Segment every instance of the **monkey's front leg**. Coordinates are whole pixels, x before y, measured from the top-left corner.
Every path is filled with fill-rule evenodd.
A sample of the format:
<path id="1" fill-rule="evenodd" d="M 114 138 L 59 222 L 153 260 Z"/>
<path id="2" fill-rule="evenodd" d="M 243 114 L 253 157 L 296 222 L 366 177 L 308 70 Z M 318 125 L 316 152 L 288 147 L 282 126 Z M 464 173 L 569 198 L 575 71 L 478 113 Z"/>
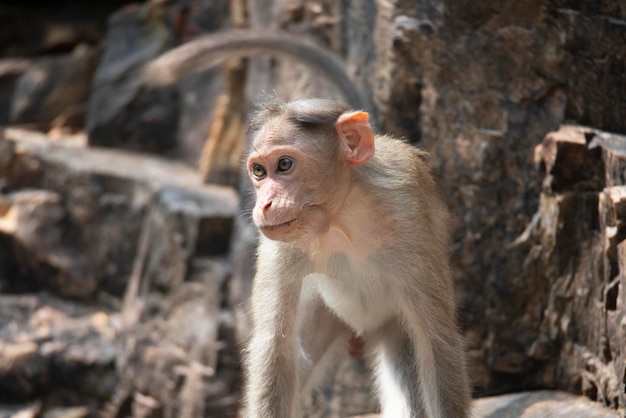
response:
<path id="1" fill-rule="evenodd" d="M 298 404 L 296 393 L 297 388 L 296 355 L 297 309 L 299 301 L 302 273 L 297 260 L 292 261 L 283 253 L 266 248 L 272 245 L 267 243 L 259 248 L 259 261 L 253 287 L 251 301 L 253 329 L 246 356 L 247 376 L 245 391 L 248 418 L 292 418 L 297 416 L 296 408 Z M 280 264 L 274 258 L 283 255 Z"/>
<path id="2" fill-rule="evenodd" d="M 247 360 L 248 379 L 246 384 L 247 414 L 248 418 L 261 417 L 289 418 L 294 417 L 296 382 L 295 311 L 290 307 L 297 306 L 297 300 L 287 301 L 272 301 L 273 297 L 282 293 L 278 287 L 274 292 L 268 292 L 268 287 L 263 285 L 264 279 L 258 276 L 253 293 L 253 334 L 248 347 Z"/>

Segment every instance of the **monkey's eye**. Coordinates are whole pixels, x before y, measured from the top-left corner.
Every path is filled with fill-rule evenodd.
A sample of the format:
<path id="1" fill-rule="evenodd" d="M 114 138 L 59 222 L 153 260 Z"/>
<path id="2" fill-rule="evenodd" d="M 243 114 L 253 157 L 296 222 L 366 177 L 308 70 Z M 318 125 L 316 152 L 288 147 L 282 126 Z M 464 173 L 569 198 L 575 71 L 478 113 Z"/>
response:
<path id="1" fill-rule="evenodd" d="M 279 172 L 283 173 L 288 171 L 292 168 L 293 164 L 293 160 L 287 157 L 283 157 L 278 161 L 277 170 Z"/>
<path id="2" fill-rule="evenodd" d="M 264 167 L 258 164 L 253 164 L 251 168 L 252 175 L 258 180 L 263 179 L 266 175 L 266 171 Z"/>

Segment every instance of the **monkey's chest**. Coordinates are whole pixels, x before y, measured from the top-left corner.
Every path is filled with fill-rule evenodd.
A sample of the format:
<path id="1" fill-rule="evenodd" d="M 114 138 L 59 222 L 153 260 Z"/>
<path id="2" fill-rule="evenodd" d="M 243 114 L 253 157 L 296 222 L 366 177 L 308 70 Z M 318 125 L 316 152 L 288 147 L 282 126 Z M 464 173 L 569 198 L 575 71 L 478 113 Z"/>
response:
<path id="1" fill-rule="evenodd" d="M 350 263 L 343 257 L 333 260 L 332 256 L 326 272 L 313 275 L 314 286 L 327 306 L 340 318 L 360 335 L 381 325 L 389 319 L 393 313 L 393 303 L 390 303 L 390 289 L 386 286 L 381 274 L 376 266 L 368 263 Z"/>

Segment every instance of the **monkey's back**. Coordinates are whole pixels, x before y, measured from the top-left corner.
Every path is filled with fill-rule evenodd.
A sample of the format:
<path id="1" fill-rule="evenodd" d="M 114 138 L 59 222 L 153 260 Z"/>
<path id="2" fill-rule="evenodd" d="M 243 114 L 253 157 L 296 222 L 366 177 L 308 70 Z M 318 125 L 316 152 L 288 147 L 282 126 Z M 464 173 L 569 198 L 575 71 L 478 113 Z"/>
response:
<path id="1" fill-rule="evenodd" d="M 362 167 L 358 167 L 359 177 L 362 182 L 362 187 L 378 200 L 378 204 L 383 206 L 387 216 L 395 217 L 399 222 L 408 222 L 407 229 L 415 229 L 415 223 L 419 224 L 421 232 L 439 241 L 439 245 L 448 246 L 451 232 L 451 220 L 449 212 L 435 181 L 432 176 L 428 162 L 429 154 L 425 151 L 418 149 L 404 141 L 387 135 L 380 135 L 376 137 L 376 149 L 374 157 Z"/>

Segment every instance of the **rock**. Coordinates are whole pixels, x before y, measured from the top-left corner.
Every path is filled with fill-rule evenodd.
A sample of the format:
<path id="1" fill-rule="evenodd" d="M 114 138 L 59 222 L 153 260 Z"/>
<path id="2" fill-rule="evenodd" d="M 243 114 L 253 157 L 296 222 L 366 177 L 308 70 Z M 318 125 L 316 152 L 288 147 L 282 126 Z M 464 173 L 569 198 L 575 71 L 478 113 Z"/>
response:
<path id="1" fill-rule="evenodd" d="M 0 191 L 3 191 L 5 188 L 6 180 L 14 152 L 14 147 L 13 142 L 5 140 L 4 135 L 4 131 L 0 129 Z"/>
<path id="2" fill-rule="evenodd" d="M 209 70 L 193 74 L 182 80 L 176 86 L 180 95 L 180 118 L 176 135 L 176 143 L 173 149 L 167 155 L 195 167 L 199 165 L 201 153 L 210 131 L 216 99 L 223 90 L 222 68 L 214 68 Z"/>
<path id="3" fill-rule="evenodd" d="M 3 294 L 0 298 L 0 389 L 0 403 L 22 402 L 45 393 L 52 406 L 61 402 L 69 389 L 75 390 L 74 396 L 93 399 L 110 396 L 115 383 L 114 363 L 116 350 L 114 341 L 113 316 L 94 307 L 81 306 L 46 295 L 7 296 Z"/>
<path id="4" fill-rule="evenodd" d="M 43 135 L 16 130 L 7 130 L 6 134 L 12 153 L 5 175 L 5 189 L 16 190 L 3 198 L 5 210 L 0 211 L 0 224 L 3 232 L 27 261 L 20 266 L 28 269 L 31 281 L 48 269 L 46 287 L 62 294 L 80 298 L 92 298 L 97 291 L 120 297 L 124 293 L 137 251 L 139 235 L 145 216 L 157 223 L 154 229 L 154 240 L 148 254 L 147 273 L 155 283 L 174 285 L 186 279 L 189 264 L 194 257 L 221 255 L 228 251 L 230 230 L 237 208 L 237 196 L 231 188 L 203 185 L 199 174 L 185 166 L 139 154 L 95 148 L 60 140 L 52 143 Z"/>
<path id="5" fill-rule="evenodd" d="M 191 29 L 196 35 L 204 31 L 215 31 L 227 22 L 227 2 L 221 0 L 208 3 L 194 0 L 181 9 L 179 5 L 163 6 L 152 6 L 148 4 L 141 7 L 126 8 L 112 15 L 109 22 L 105 46 L 105 52 L 95 77 L 90 98 L 87 128 L 91 145 L 123 148 L 168 154 L 195 164 L 208 132 L 213 99 L 221 88 L 220 71 L 214 70 L 195 75 L 175 84 L 167 86 L 150 85 L 140 76 L 144 65 L 188 37 Z"/>
<path id="6" fill-rule="evenodd" d="M 568 191 L 599 191 L 605 186 L 605 170 L 601 149 L 590 150 L 585 135 L 584 128 L 570 125 L 563 125 L 555 132 L 548 133 L 540 145 L 535 148 L 535 163 L 543 164 L 542 169 L 545 174 L 544 186 L 556 193 L 560 193 Z"/>
<path id="7" fill-rule="evenodd" d="M 142 293 L 133 299 L 128 292 L 125 296 L 125 301 L 132 300 L 122 312 L 124 328 L 120 340 L 119 366 L 121 371 L 120 383 L 108 404 L 102 417 L 108 418 L 125 416 L 125 408 L 129 405 L 135 414 L 147 414 L 139 416 L 177 416 L 183 418 L 191 418 L 199 416 L 232 416 L 238 404 L 238 397 L 234 389 L 240 386 L 239 351 L 234 340 L 232 313 L 220 307 L 229 269 L 223 259 L 203 258 L 192 262 L 188 280 L 164 291 L 163 286 L 151 284 L 149 276 L 143 276 Z"/>
<path id="8" fill-rule="evenodd" d="M 29 60 L 23 59 L 4 59 L 0 61 L 0 124 L 5 125 L 9 123 L 11 106 L 13 98 L 13 94 L 16 86 L 17 80 L 27 71 L 30 66 Z"/>
<path id="9" fill-rule="evenodd" d="M 626 136 L 590 129 L 585 129 L 585 138 L 591 138 L 589 145 L 589 149 L 601 148 L 606 172 L 606 186 L 613 186 L 622 185 L 626 184 Z"/>
<path id="10" fill-rule="evenodd" d="M 193 166 L 198 165 L 202 149 L 209 135 L 216 98 L 224 90 L 223 69 L 219 67 L 194 73 L 180 81 L 177 85 L 180 95 L 180 107 L 181 117 L 179 121 L 176 147 L 170 155 L 174 158 L 184 161 Z M 208 2 L 195 0 L 190 3 L 187 28 L 193 29 L 193 33 L 183 39 L 183 41 L 191 39 L 195 36 L 205 33 L 217 32 L 227 26 L 229 21 L 229 2 L 225 0 L 219 0 Z"/>
<path id="11" fill-rule="evenodd" d="M 542 279 L 547 300 L 539 305 L 534 299 L 525 314 L 532 319 L 531 311 L 541 309 L 542 314 L 540 331 L 525 353 L 534 361 L 543 364 L 542 381 L 551 386 L 558 382 L 571 391 L 581 390 L 586 396 L 616 408 L 624 403 L 623 381 L 626 359 L 623 348 L 626 344 L 626 334 L 623 320 L 626 316 L 626 304 L 618 298 L 619 288 L 625 286 L 623 264 L 619 258 L 620 247 L 626 236 L 620 225 L 626 217 L 626 186 L 605 187 L 607 182 L 614 182 L 615 167 L 623 166 L 626 158 L 588 145 L 594 137 L 605 138 L 610 134 L 584 127 L 564 126 L 549 134 L 535 150 L 535 156 L 540 158 L 545 169 L 544 190 L 540 196 L 538 211 L 526 232 L 512 245 L 527 248 L 526 269 Z"/>
<path id="12" fill-rule="evenodd" d="M 175 187 L 164 187 L 159 192 L 151 207 L 149 216 L 150 246 L 145 268 L 145 280 L 162 291 L 168 291 L 177 287 L 189 277 L 190 261 L 194 258 L 213 256 L 225 256 L 230 248 L 230 240 L 234 220 L 232 207 L 217 198 L 213 199 L 209 196 Z"/>
<path id="13" fill-rule="evenodd" d="M 174 44 L 174 35 L 161 16 L 151 16 L 147 6 L 124 9 L 112 15 L 109 20 L 103 57 L 95 75 L 89 102 L 88 121 L 89 143 L 93 145 L 118 146 L 129 148 L 151 150 L 163 150 L 172 148 L 175 143 L 179 115 L 178 92 L 173 88 L 155 89 L 147 89 L 142 86 L 139 72 L 144 64 L 169 48 Z"/>
<path id="14" fill-rule="evenodd" d="M 0 195 L 0 289 L 9 296 L 0 297 L 0 342 L 0 402 L 15 402 L 45 397 L 46 405 L 37 414 L 62 417 L 93 416 L 103 409 L 106 417 L 125 415 L 127 406 L 136 414 L 160 414 L 190 418 L 203 415 L 230 416 L 237 407 L 236 388 L 240 386 L 239 352 L 234 339 L 232 313 L 222 309 L 231 269 L 226 259 L 233 221 L 238 205 L 237 194 L 230 188 L 202 184 L 202 175 L 183 165 L 137 153 L 86 146 L 79 136 L 51 141 L 46 135 L 8 128 L 1 143 L 9 155 L 3 155 L 0 174 L 7 180 Z M 42 289 L 81 301 L 81 305 L 58 300 L 55 296 L 17 296 L 18 292 L 38 292 Z"/>
<path id="15" fill-rule="evenodd" d="M 42 418 L 83 418 L 87 417 L 90 411 L 85 407 L 72 407 L 68 408 L 53 408 L 42 414 Z"/>
<path id="16" fill-rule="evenodd" d="M 93 76 L 99 57 L 98 51 L 83 46 L 77 48 L 72 54 L 46 57 L 33 60 L 29 67 L 16 82 L 11 107 L 10 122 L 17 124 L 32 124 L 46 130 L 51 127 L 55 119 L 62 118 L 68 118 L 75 113 L 83 116 L 77 118 L 73 127 L 75 130 L 83 126 L 85 111 Z"/>
<path id="17" fill-rule="evenodd" d="M 473 404 L 475 418 L 538 418 L 542 417 L 567 418 L 571 417 L 582 418 L 620 418 L 620 412 L 606 408 L 583 397 L 561 392 L 549 391 L 540 391 L 536 392 L 527 392 L 476 399 Z"/>
<path id="18" fill-rule="evenodd" d="M 34 403 L 25 404 L 9 405 L 0 405 L 0 418 L 35 418 L 41 409 L 41 402 L 36 402 Z"/>
<path id="19" fill-rule="evenodd" d="M 606 408 L 583 397 L 556 391 L 538 391 L 536 392 L 526 392 L 475 399 L 473 405 L 473 418 L 543 418 L 547 417 L 554 418 L 621 418 L 620 412 Z M 353 415 L 351 418 L 380 418 L 380 414 Z"/>
<path id="20" fill-rule="evenodd" d="M 95 276 L 87 274 L 86 261 L 80 252 L 72 244 L 63 239 L 67 214 L 62 205 L 61 195 L 52 191 L 40 190 L 26 190 L 12 193 L 1 199 L 7 210 L 0 218 L 0 232 L 12 237 L 13 241 L 12 252 L 21 268 L 29 271 L 29 285 L 14 280 L 5 290 L 31 290 L 47 288 L 68 296 L 78 296 L 82 294 L 91 294 L 96 291 Z"/>
<path id="21" fill-rule="evenodd" d="M 38 55 L 44 55 L 65 54 L 81 44 L 92 45 L 96 44 L 103 38 L 106 18 L 113 10 L 119 7 L 119 3 L 96 0 L 89 9 L 58 4 L 51 5 L 44 2 L 7 4 L 0 12 L 0 18 L 2 22 L 0 26 L 0 57 L 32 57 Z"/>

